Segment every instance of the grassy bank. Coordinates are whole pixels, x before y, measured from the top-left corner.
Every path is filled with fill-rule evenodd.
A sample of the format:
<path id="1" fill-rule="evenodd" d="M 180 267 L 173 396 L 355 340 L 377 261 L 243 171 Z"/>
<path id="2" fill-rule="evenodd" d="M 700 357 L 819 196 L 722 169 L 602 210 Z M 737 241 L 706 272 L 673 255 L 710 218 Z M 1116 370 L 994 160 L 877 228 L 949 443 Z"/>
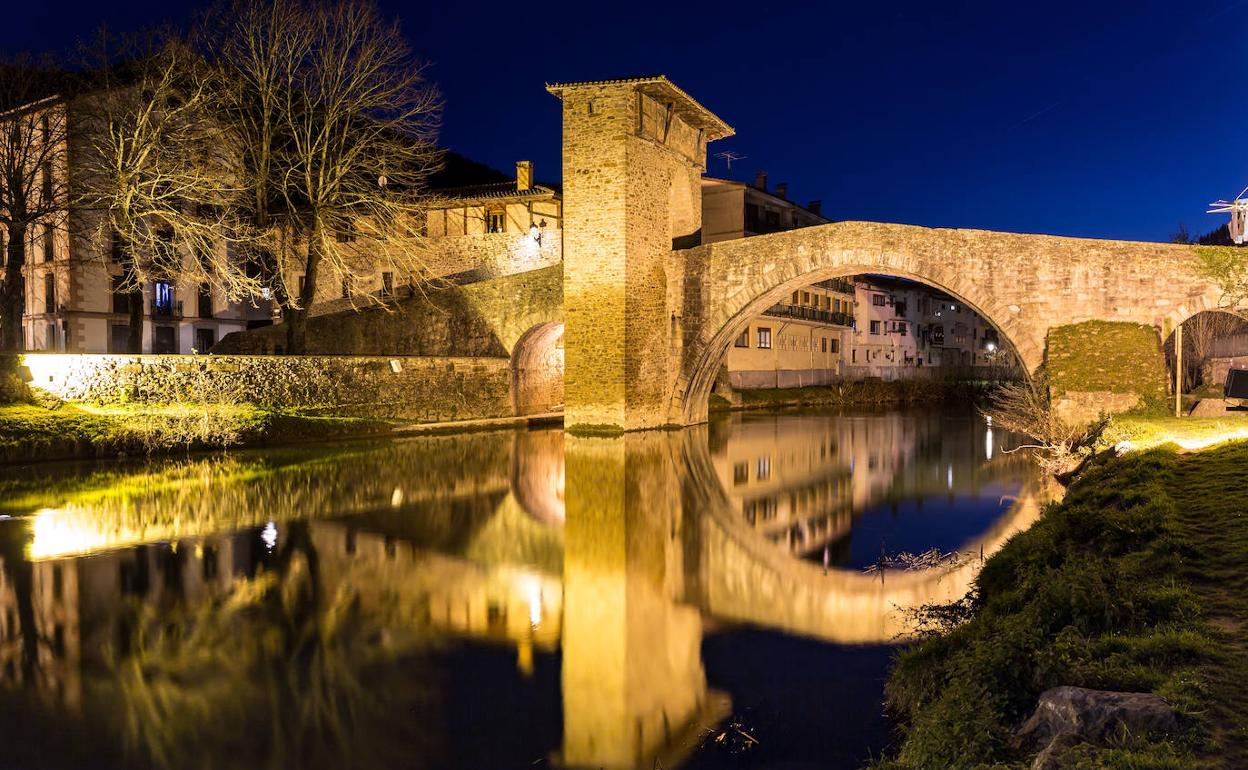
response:
<path id="1" fill-rule="evenodd" d="M 273 411 L 247 405 L 204 405 L 105 407 L 67 404 L 54 408 L 25 403 L 0 406 L 0 462 L 98 457 L 223 448 L 339 438 L 387 432 L 393 426 L 386 421 L 354 418 L 312 416 L 293 412 Z"/>
<path id="2" fill-rule="evenodd" d="M 993 389 L 993 383 L 985 381 L 902 380 L 891 382 L 877 380 L 863 380 L 832 385 L 794 388 L 738 390 L 740 404 L 735 406 L 721 396 L 713 394 L 708 405 L 713 412 L 737 408 L 761 408 L 795 406 L 858 405 L 880 405 L 951 401 L 973 401 L 981 399 Z"/>
<path id="3" fill-rule="evenodd" d="M 1248 648 L 1242 623 L 1248 618 L 1248 517 L 1243 515 L 1248 443 L 1239 442 L 1187 455 L 1170 446 L 1098 462 L 1031 529 L 1017 536 L 986 563 L 971 598 L 936 615 L 956 622 L 899 655 L 887 686 L 888 702 L 901 727 L 894 757 L 877 764 L 877 768 L 1024 768 L 1031 761 L 1012 744 L 1013 732 L 1034 707 L 1041 691 L 1060 685 L 1158 693 L 1181 715 L 1179 736 L 1122 735 L 1107 746 L 1070 748 L 1062 768 L 1227 768 L 1248 766 Z"/>

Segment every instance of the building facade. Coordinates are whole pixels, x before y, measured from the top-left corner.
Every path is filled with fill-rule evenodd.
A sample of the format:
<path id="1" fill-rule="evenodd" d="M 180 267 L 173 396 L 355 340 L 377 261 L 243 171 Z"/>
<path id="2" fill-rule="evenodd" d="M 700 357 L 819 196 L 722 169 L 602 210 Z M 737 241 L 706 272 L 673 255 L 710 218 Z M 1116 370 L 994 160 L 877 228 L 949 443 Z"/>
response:
<path id="1" fill-rule="evenodd" d="M 855 301 L 853 284 L 842 280 L 829 280 L 805 287 L 765 311 L 746 328 L 729 349 L 726 361 L 729 384 L 736 389 L 798 387 L 827 384 L 844 377 L 847 351 L 851 343 Z"/>
<path id="2" fill-rule="evenodd" d="M 759 172 L 753 185 L 737 181 L 708 177 L 702 178 L 702 243 L 709 243 L 827 223 L 831 221 L 823 217 L 821 203 L 813 200 L 805 208 L 789 200 L 787 184 L 777 184 L 773 190 L 767 190 L 767 172 Z"/>
<path id="3" fill-rule="evenodd" d="M 53 199 L 53 213 L 25 230 L 26 258 L 21 270 L 23 281 L 22 341 L 27 350 L 100 353 L 124 351 L 129 332 L 130 287 L 125 282 L 119 239 L 101 229 L 92 214 L 69 206 L 70 181 L 74 176 L 73 159 L 81 154 L 74 146 L 87 141 L 80 101 L 53 97 L 28 108 L 42 112 L 43 136 L 61 145 L 39 171 L 42 194 Z M 204 353 L 225 334 L 269 322 L 272 314 L 267 302 L 233 303 L 209 287 L 172 280 L 145 283 L 142 287 L 143 353 Z M 31 121 L 25 107 L 7 119 Z M 0 246 L 6 247 L 12 232 L 0 234 Z M 59 128 L 51 132 L 45 127 L 51 124 Z"/>

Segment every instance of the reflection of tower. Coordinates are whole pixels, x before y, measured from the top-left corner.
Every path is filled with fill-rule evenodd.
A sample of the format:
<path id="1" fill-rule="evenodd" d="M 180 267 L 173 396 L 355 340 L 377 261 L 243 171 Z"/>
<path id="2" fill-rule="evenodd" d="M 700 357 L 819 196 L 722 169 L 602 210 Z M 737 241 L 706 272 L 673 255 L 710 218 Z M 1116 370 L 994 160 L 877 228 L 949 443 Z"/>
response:
<path id="1" fill-rule="evenodd" d="M 615 768 L 653 767 L 655 759 L 673 751 L 699 720 L 709 700 L 700 654 L 702 631 L 699 612 L 674 600 L 683 592 L 680 543 L 680 487 L 676 472 L 675 437 L 665 433 L 646 433 L 612 439 L 566 438 L 568 518 L 565 531 L 563 676 L 564 736 L 562 763 L 574 767 Z"/>

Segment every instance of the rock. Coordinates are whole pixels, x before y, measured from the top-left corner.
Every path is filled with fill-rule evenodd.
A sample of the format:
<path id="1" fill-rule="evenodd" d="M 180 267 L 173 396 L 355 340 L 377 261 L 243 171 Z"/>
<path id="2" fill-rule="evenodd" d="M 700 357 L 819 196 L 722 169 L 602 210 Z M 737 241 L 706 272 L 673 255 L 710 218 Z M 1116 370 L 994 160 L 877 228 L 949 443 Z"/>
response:
<path id="1" fill-rule="evenodd" d="M 1198 417 L 1217 417 L 1238 414 L 1238 412 L 1231 411 L 1232 403 L 1224 399 L 1214 398 L 1206 398 L 1198 401 L 1191 411 L 1189 416 Z"/>
<path id="2" fill-rule="evenodd" d="M 1017 736 L 1021 746 L 1040 750 L 1032 765 L 1032 770 L 1054 770 L 1060 767 L 1058 756 L 1067 748 L 1081 742 L 1100 743 L 1121 729 L 1132 735 L 1175 732 L 1178 726 L 1174 711 L 1163 699 L 1154 694 L 1103 691 L 1064 686 L 1048 690 L 1041 694 L 1036 709 L 1019 730 Z"/>

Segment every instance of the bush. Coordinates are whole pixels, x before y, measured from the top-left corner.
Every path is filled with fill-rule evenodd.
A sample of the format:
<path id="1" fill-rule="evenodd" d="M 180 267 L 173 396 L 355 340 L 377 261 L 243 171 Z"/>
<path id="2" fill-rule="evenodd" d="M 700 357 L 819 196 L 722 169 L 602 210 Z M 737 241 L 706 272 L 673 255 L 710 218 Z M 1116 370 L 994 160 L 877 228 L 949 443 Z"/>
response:
<path id="1" fill-rule="evenodd" d="M 1200 678 L 1190 675 L 1193 667 L 1212 658 L 1217 645 L 1202 623 L 1194 596 L 1173 577 L 1181 571 L 1185 549 L 1172 527 L 1175 507 L 1166 487 L 1176 456 L 1159 451 L 1119 461 L 1101 462 L 1087 471 L 1061 504 L 1051 505 L 1031 529 L 1018 535 L 985 563 L 971 595 L 969 619 L 947 633 L 920 642 L 898 654 L 886 690 L 887 705 L 899 722 L 902 740 L 896 757 L 879 768 L 972 768 L 1022 760 L 1011 736 L 1044 690 L 1061 685 L 1132 691 L 1162 691 L 1180 710 L 1195 703 Z M 1183 747 L 1167 746 L 1165 752 L 1183 751 Z"/>

